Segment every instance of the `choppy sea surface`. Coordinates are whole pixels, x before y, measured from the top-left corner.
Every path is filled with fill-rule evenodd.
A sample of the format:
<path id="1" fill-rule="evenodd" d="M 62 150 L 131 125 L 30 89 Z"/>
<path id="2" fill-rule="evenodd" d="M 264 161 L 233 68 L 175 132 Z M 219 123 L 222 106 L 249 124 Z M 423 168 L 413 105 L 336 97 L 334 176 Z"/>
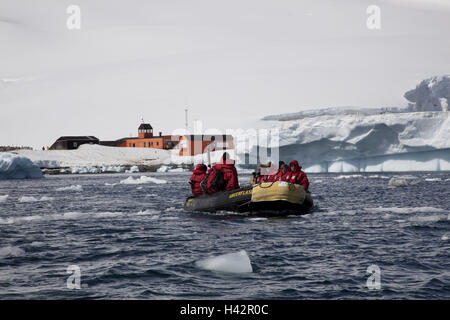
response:
<path id="1" fill-rule="evenodd" d="M 357 175 L 323 174 L 310 174 L 311 190 L 316 205 L 309 215 L 272 218 L 237 216 L 228 211 L 216 215 L 185 212 L 182 208 L 183 201 L 189 194 L 188 173 L 140 173 L 122 183 L 130 175 L 120 174 L 48 176 L 41 180 L 0 181 L 0 299 L 321 299 L 450 299 L 450 173 L 366 174 Z M 245 250 L 250 260 L 253 273 L 236 273 L 201 269 L 196 262 L 209 257 L 241 251 Z M 406 186 L 393 187 L 388 185 L 392 176 L 408 182 Z M 249 175 L 240 176 L 241 185 L 249 181 Z"/>

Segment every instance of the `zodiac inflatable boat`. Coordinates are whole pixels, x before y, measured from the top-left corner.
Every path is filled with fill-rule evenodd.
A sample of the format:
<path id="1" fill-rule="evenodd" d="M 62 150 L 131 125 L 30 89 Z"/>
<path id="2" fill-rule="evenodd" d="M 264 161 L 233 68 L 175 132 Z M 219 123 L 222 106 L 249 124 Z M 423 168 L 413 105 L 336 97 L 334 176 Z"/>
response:
<path id="1" fill-rule="evenodd" d="M 254 186 L 250 186 L 230 191 L 227 191 L 187 198 L 184 205 L 184 210 L 191 211 L 213 212 L 220 211 L 249 212 L 266 213 L 270 215 L 295 214 L 307 214 L 313 205 L 313 201 L 310 193 L 304 190 L 302 186 L 286 182 L 278 181 L 259 184 Z"/>

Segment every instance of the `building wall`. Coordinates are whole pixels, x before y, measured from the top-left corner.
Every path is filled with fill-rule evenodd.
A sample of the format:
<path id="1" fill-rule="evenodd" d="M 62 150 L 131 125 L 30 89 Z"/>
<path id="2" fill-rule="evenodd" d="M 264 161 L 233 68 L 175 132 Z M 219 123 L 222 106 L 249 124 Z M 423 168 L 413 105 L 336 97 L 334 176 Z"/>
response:
<path id="1" fill-rule="evenodd" d="M 216 148 L 210 151 L 233 149 L 234 147 L 233 139 L 229 137 L 222 140 L 202 140 L 202 136 L 189 136 L 187 137 L 183 136 L 179 137 L 173 136 L 159 136 L 151 138 L 142 138 L 126 139 L 125 141 L 118 145 L 118 147 L 152 148 L 161 149 L 173 149 L 178 143 L 179 149 L 179 156 L 191 156 L 204 153 L 208 145 L 214 142 L 216 143 Z"/>
<path id="2" fill-rule="evenodd" d="M 205 140 L 197 139 L 201 137 L 194 137 L 194 139 L 190 139 L 186 137 L 182 136 L 180 139 L 180 149 L 179 156 L 191 156 L 203 153 L 207 151 L 206 147 L 212 143 L 216 144 L 215 148 L 210 151 L 234 149 L 234 145 L 233 141 L 231 137 L 225 138 L 221 138 L 224 140 L 215 139 L 217 140 Z"/>
<path id="3" fill-rule="evenodd" d="M 170 149 L 170 144 L 171 138 L 169 137 L 155 137 L 151 138 L 146 138 L 128 139 L 117 146 L 120 147 L 126 147 L 147 148 L 166 149 Z"/>

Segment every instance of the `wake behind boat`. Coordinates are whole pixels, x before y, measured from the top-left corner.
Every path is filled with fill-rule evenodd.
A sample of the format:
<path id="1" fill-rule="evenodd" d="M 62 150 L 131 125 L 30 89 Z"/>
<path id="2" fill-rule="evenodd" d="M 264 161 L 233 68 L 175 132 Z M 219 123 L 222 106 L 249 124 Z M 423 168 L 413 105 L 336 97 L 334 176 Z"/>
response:
<path id="1" fill-rule="evenodd" d="M 229 191 L 218 192 L 213 194 L 206 194 L 194 197 L 188 197 L 185 202 L 184 209 L 188 211 L 214 212 L 221 211 L 230 211 L 242 213 L 247 212 L 273 216 L 286 215 L 299 215 L 308 213 L 313 206 L 313 201 L 310 193 L 304 189 L 301 185 L 291 183 L 284 181 L 276 181 L 274 182 L 268 182 Z"/>

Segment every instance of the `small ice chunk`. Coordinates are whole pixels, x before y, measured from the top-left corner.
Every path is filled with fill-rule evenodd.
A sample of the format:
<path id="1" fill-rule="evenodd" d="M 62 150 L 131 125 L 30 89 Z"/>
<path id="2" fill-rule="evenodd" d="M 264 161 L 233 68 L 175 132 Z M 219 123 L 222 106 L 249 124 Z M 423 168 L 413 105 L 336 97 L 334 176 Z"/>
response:
<path id="1" fill-rule="evenodd" d="M 32 196 L 23 196 L 21 197 L 20 197 L 18 201 L 24 203 L 30 202 L 34 202 L 38 201 L 38 199 Z"/>
<path id="2" fill-rule="evenodd" d="M 155 171 L 159 172 L 168 172 L 171 168 L 165 165 L 163 165 Z"/>
<path id="3" fill-rule="evenodd" d="M 138 166 L 132 166 L 130 169 L 125 171 L 127 173 L 136 173 L 140 172 Z"/>
<path id="4" fill-rule="evenodd" d="M 226 272 L 233 273 L 249 273 L 253 272 L 250 260 L 245 249 L 240 251 L 226 254 L 214 257 L 207 258 L 202 260 L 196 261 L 196 266 L 202 269 L 209 270 Z"/>
<path id="5" fill-rule="evenodd" d="M 21 256 L 25 254 L 25 251 L 19 248 L 20 247 L 11 246 L 8 246 L 0 248 L 0 258 L 11 257 L 16 257 Z"/>
<path id="6" fill-rule="evenodd" d="M 179 168 L 176 168 L 168 170 L 168 172 L 174 173 L 181 172 L 186 172 L 190 170 L 181 167 L 177 167 Z"/>
<path id="7" fill-rule="evenodd" d="M 0 203 L 5 202 L 6 202 L 6 201 L 9 196 L 10 195 L 0 195 Z"/>
<path id="8" fill-rule="evenodd" d="M 140 178 L 134 179 L 132 178 L 134 177 L 129 176 L 128 178 L 120 181 L 121 184 L 143 184 L 151 182 L 153 183 L 160 184 L 164 184 L 168 182 L 165 180 L 155 178 L 147 176 L 141 176 Z"/>
<path id="9" fill-rule="evenodd" d="M 388 184 L 389 186 L 400 187 L 407 186 L 409 185 L 406 179 L 396 178 L 394 177 L 390 179 Z"/>
<path id="10" fill-rule="evenodd" d="M 56 191 L 82 191 L 83 189 L 81 185 L 72 185 L 70 186 L 57 188 Z"/>

